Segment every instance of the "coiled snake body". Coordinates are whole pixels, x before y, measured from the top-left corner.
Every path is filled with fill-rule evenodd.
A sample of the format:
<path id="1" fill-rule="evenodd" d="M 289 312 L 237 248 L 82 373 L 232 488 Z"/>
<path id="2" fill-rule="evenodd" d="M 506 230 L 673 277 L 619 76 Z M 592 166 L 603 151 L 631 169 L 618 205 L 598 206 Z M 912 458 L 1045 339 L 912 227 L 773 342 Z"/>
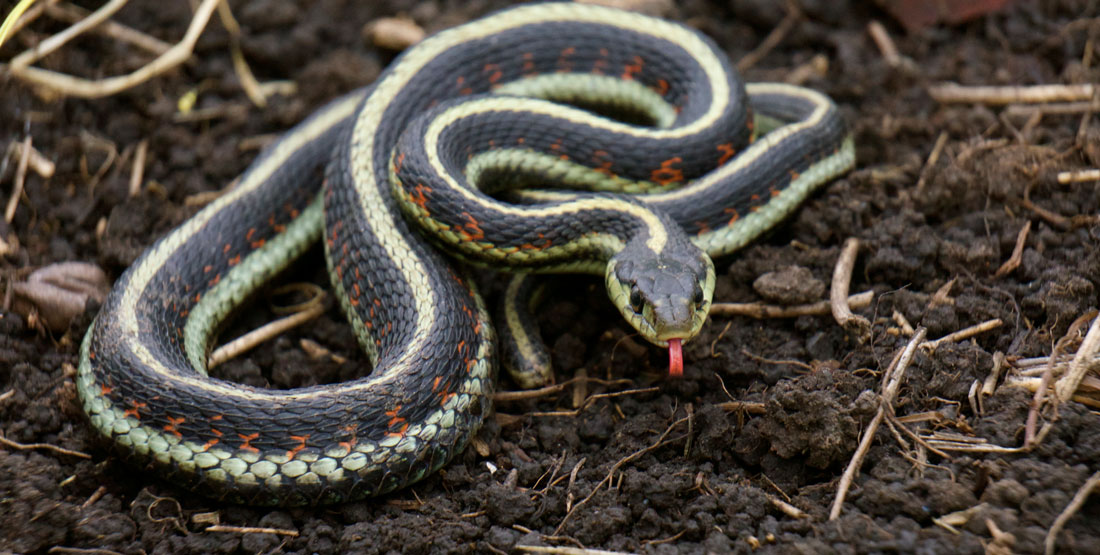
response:
<path id="1" fill-rule="evenodd" d="M 476 289 L 431 243 L 464 260 L 519 271 L 579 271 L 603 274 L 614 304 L 649 341 L 674 349 L 697 333 L 707 314 L 714 278 L 710 257 L 733 252 L 783 218 L 818 186 L 851 167 L 853 147 L 831 101 L 814 91 L 778 84 L 744 85 L 709 40 L 678 24 L 586 4 L 542 4 L 513 8 L 435 35 L 406 52 L 370 87 L 336 100 L 297 126 L 252 164 L 239 185 L 160 240 L 119 279 L 82 344 L 76 388 L 93 427 L 126 457 L 181 485 L 214 497 L 245 503 L 296 505 L 345 501 L 388 492 L 423 478 L 460 452 L 489 410 L 495 370 L 493 329 Z M 371 375 L 346 383 L 280 391 L 229 383 L 206 376 L 207 348 L 218 325 L 250 294 L 317 240 L 323 241 L 334 290 L 374 368 Z M 747 146 L 752 120 L 747 104 L 778 127 Z M 512 205 L 487 196 L 522 187 Z M 560 192 L 526 190 L 533 185 L 584 189 Z M 427 242 L 407 222 L 432 232 Z M 635 198 L 608 191 L 650 192 Z M 615 121 L 576 107 L 616 116 Z"/>

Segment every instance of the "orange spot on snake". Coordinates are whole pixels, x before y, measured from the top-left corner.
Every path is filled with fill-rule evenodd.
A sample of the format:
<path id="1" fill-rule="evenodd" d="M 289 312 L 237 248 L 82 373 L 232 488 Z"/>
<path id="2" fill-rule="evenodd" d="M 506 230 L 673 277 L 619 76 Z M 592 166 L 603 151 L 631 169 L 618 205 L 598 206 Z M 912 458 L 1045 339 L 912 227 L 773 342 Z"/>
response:
<path id="1" fill-rule="evenodd" d="M 633 80 L 636 74 L 640 73 L 643 69 L 644 65 L 644 61 L 642 57 L 637 55 L 633 57 L 633 63 L 625 65 L 622 73 L 620 77 L 624 80 Z"/>
<path id="2" fill-rule="evenodd" d="M 469 230 L 467 240 L 477 240 L 484 239 L 484 232 L 479 226 L 479 222 L 472 215 L 467 212 L 463 212 L 462 215 L 469 221 L 462 226 Z"/>
<path id="3" fill-rule="evenodd" d="M 736 154 L 736 150 L 731 143 L 726 143 L 718 145 L 717 149 L 721 154 L 717 163 L 719 166 L 723 165 Z"/>
<path id="4" fill-rule="evenodd" d="M 421 208 L 425 213 L 429 212 L 426 206 L 428 200 L 427 194 L 432 193 L 432 188 L 426 186 L 419 182 L 414 188 L 416 195 L 414 196 L 410 195 L 410 200 Z"/>
<path id="5" fill-rule="evenodd" d="M 727 225 L 731 225 L 738 221 L 740 216 L 737 210 L 733 208 L 726 208 L 722 211 L 726 214 L 730 214 L 731 216 L 729 220 Z"/>
<path id="6" fill-rule="evenodd" d="M 140 420 L 139 410 L 146 407 L 148 405 L 146 403 L 137 401 L 130 401 L 131 408 L 127 409 L 123 411 L 124 415 L 132 417 L 136 419 Z"/>
<path id="7" fill-rule="evenodd" d="M 250 442 L 254 440 L 259 438 L 259 431 L 251 434 L 246 435 L 242 434 L 237 434 L 240 439 L 244 441 L 242 443 L 238 448 L 242 450 L 247 450 L 256 453 L 260 452 L 258 448 L 251 446 Z"/>
<path id="8" fill-rule="evenodd" d="M 486 65 L 482 68 L 484 73 L 489 73 L 488 80 L 491 83 L 495 83 L 501 79 L 503 75 L 498 64 L 491 63 Z"/>
<path id="9" fill-rule="evenodd" d="M 682 162 L 681 157 L 673 157 L 662 162 L 661 167 L 651 172 L 651 180 L 660 185 L 666 186 L 672 183 L 680 182 L 685 179 L 681 170 L 672 166 Z"/>
<path id="10" fill-rule="evenodd" d="M 163 426 L 163 429 L 167 432 L 171 433 L 178 438 L 182 437 L 182 433 L 179 432 L 177 428 L 178 425 L 183 423 L 187 420 L 183 417 L 174 418 L 170 416 L 166 416 L 170 423 Z"/>
<path id="11" fill-rule="evenodd" d="M 299 445 L 296 446 L 287 451 L 286 456 L 288 460 L 293 460 L 296 454 L 302 450 L 307 446 L 305 444 L 311 435 L 307 434 L 305 436 L 299 436 L 291 435 L 290 438 L 295 440 L 299 442 Z"/>

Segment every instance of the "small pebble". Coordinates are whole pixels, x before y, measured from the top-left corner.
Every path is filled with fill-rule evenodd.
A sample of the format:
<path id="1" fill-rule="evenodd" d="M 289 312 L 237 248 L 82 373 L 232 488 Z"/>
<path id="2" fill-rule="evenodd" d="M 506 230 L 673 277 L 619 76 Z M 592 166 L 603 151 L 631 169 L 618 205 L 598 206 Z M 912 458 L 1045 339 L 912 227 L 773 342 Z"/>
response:
<path id="1" fill-rule="evenodd" d="M 763 274 L 754 281 L 753 288 L 760 295 L 770 301 L 785 305 L 805 304 L 822 300 L 825 289 L 825 284 L 813 276 L 809 269 L 799 266 L 789 266 L 779 270 Z"/>

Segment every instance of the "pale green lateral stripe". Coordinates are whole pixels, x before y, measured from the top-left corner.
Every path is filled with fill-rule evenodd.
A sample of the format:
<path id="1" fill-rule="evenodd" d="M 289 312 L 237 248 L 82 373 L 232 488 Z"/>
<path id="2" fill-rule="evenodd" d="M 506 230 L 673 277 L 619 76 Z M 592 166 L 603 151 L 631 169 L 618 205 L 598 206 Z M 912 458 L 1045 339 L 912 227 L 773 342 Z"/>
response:
<path id="1" fill-rule="evenodd" d="M 849 136 L 845 140 L 837 153 L 814 164 L 793 181 L 776 196 L 750 213 L 743 216 L 732 225 L 693 237 L 693 242 L 712 257 L 718 257 L 738 250 L 791 214 L 799 204 L 821 185 L 846 172 L 855 164 L 855 152 L 853 139 Z"/>
<path id="2" fill-rule="evenodd" d="M 520 182 L 511 184 L 513 188 L 521 189 L 527 186 L 552 185 L 556 187 L 576 189 L 591 192 L 605 192 L 643 194 L 663 191 L 669 188 L 649 181 L 635 181 L 594 170 L 590 166 L 562 159 L 558 156 L 520 148 L 502 148 L 484 152 L 473 157 L 468 163 L 465 170 L 467 182 L 480 189 L 481 176 L 487 171 L 519 172 L 538 175 L 539 183 L 528 183 Z M 496 190 L 486 190 L 491 193 Z"/>
<path id="3" fill-rule="evenodd" d="M 540 75 L 509 82 L 493 89 L 494 93 L 537 98 L 568 104 L 586 106 L 611 106 L 623 108 L 644 115 L 652 120 L 656 128 L 668 128 L 674 123 L 677 116 L 675 108 L 656 92 L 636 81 L 625 81 L 618 77 L 576 73 Z"/>
<path id="4" fill-rule="evenodd" d="M 334 296 L 337 298 L 347 321 L 352 325 L 353 331 L 359 345 L 367 355 L 372 366 L 377 366 L 379 353 L 378 348 L 365 324 L 360 317 L 356 308 L 351 305 L 349 295 L 341 279 L 337 279 L 334 256 L 329 251 L 326 243 L 326 264 Z"/>
<path id="5" fill-rule="evenodd" d="M 284 269 L 320 237 L 323 224 L 323 203 L 319 194 L 292 222 L 287 225 L 285 231 L 267 240 L 263 246 L 247 255 L 240 263 L 230 269 L 217 284 L 207 291 L 189 314 L 184 329 L 184 349 L 191 366 L 200 373 L 206 375 L 207 348 L 213 332 L 224 319 L 252 293 L 276 274 Z"/>

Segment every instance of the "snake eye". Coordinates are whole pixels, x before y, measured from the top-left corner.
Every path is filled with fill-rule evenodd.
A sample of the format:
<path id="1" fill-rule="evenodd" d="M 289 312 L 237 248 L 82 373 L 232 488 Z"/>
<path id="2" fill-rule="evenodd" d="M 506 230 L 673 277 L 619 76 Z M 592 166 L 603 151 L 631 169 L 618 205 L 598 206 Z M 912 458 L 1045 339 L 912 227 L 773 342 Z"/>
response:
<path id="1" fill-rule="evenodd" d="M 693 300 L 694 304 L 699 305 L 703 303 L 704 297 L 702 289 L 697 289 L 695 292 L 694 298 Z"/>
<path id="2" fill-rule="evenodd" d="M 632 288 L 630 295 L 630 302 L 631 306 L 635 313 L 641 314 L 643 310 L 644 306 L 643 298 L 639 290 L 635 287 L 636 288 Z"/>

